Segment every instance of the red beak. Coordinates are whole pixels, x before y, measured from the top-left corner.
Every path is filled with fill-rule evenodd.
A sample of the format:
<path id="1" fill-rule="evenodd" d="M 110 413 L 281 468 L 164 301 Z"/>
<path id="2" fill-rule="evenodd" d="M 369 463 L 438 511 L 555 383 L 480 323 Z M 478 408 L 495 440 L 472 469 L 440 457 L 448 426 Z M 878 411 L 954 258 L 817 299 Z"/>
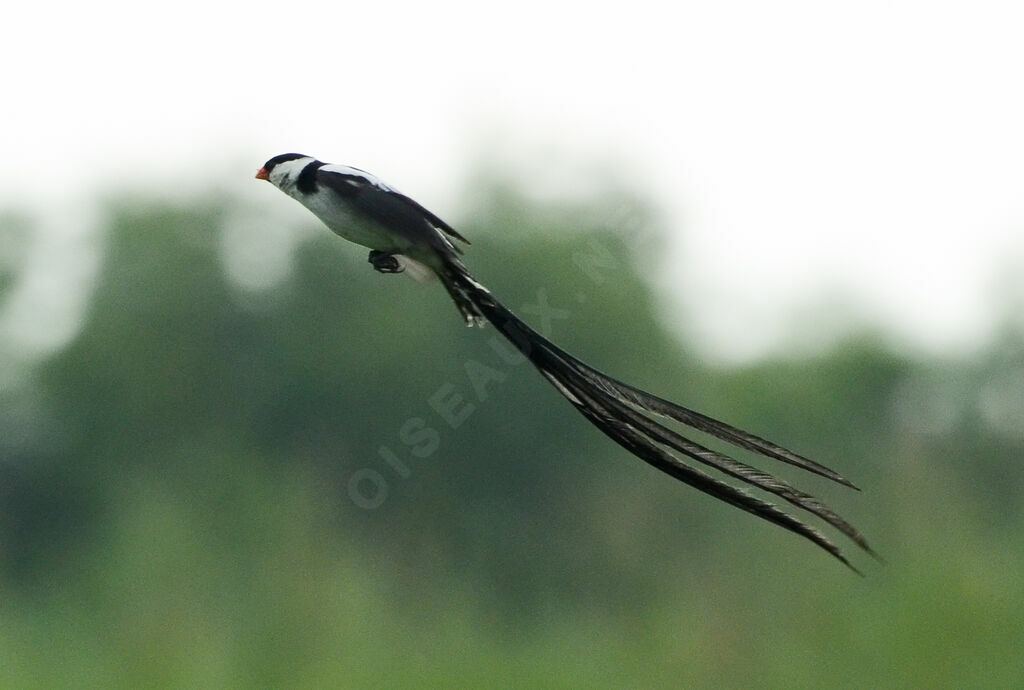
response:
<path id="1" fill-rule="evenodd" d="M 262 168 L 255 174 L 255 179 L 264 180 L 269 180 L 269 174 L 266 168 Z"/>

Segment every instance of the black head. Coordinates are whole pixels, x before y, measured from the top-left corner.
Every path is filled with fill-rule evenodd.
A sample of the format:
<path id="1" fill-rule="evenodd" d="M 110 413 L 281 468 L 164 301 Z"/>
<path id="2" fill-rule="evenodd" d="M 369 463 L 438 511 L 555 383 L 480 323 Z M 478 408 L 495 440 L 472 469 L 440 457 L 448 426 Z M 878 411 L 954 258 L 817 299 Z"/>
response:
<path id="1" fill-rule="evenodd" d="M 281 163 L 302 158 L 308 158 L 308 155 L 296 153 L 285 153 L 273 157 L 266 162 L 263 167 L 267 170 L 268 173 L 272 171 L 274 167 Z"/>
<path id="2" fill-rule="evenodd" d="M 257 179 L 269 179 L 270 174 L 278 164 L 285 162 L 309 157 L 304 154 L 294 153 L 280 154 L 271 158 L 267 161 L 256 175 Z"/>

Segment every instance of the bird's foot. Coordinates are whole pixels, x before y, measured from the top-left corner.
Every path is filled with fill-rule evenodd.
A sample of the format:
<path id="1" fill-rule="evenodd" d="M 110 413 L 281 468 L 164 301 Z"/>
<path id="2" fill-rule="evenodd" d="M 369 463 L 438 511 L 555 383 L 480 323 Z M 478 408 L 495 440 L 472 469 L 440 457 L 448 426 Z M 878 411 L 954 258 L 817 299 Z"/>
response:
<path id="1" fill-rule="evenodd" d="M 387 274 L 392 274 L 404 272 L 404 267 L 402 267 L 397 258 L 392 254 L 376 250 L 369 251 L 368 261 L 376 271 Z"/>

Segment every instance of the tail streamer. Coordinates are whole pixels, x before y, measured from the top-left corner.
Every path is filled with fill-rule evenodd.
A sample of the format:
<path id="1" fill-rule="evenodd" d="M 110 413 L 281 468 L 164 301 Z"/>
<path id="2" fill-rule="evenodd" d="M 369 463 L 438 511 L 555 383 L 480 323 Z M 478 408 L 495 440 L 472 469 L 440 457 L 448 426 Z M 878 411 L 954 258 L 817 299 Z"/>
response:
<path id="1" fill-rule="evenodd" d="M 682 461 L 673 451 L 773 496 L 821 519 L 874 557 L 878 557 L 861 534 L 843 518 L 814 497 L 765 472 L 688 439 L 647 415 L 670 419 L 741 448 L 798 467 L 854 489 L 858 488 L 833 470 L 757 436 L 617 380 L 575 358 L 531 328 L 473 278 L 459 261 L 452 261 L 441 279 L 469 326 L 486 320 L 499 330 L 588 421 L 629 452 L 667 474 L 699 490 L 810 540 L 859 574 L 837 545 L 815 528 L 769 502 Z"/>

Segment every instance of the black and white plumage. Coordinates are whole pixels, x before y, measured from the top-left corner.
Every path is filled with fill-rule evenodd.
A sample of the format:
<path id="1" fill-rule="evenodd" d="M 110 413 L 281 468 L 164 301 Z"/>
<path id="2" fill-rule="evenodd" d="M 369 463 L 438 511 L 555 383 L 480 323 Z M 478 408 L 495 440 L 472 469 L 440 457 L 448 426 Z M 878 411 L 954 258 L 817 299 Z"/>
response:
<path id="1" fill-rule="evenodd" d="M 764 439 L 661 398 L 610 377 L 570 355 L 529 327 L 471 276 L 461 259 L 462 250 L 454 242 L 469 242 L 435 214 L 368 173 L 353 167 L 326 164 L 303 154 L 289 153 L 270 158 L 257 174 L 303 204 L 339 236 L 370 249 L 369 260 L 376 270 L 386 273 L 399 272 L 411 264 L 438 277 L 451 296 L 467 325 L 493 324 L 583 416 L 614 441 L 644 461 L 699 490 L 809 539 L 853 569 L 843 552 L 823 533 L 773 504 L 679 459 L 677 453 L 776 497 L 822 520 L 874 556 L 863 536 L 842 517 L 810 495 L 769 474 L 692 441 L 651 417 L 666 417 L 744 449 L 798 467 L 850 487 L 857 488 L 835 471 Z"/>

